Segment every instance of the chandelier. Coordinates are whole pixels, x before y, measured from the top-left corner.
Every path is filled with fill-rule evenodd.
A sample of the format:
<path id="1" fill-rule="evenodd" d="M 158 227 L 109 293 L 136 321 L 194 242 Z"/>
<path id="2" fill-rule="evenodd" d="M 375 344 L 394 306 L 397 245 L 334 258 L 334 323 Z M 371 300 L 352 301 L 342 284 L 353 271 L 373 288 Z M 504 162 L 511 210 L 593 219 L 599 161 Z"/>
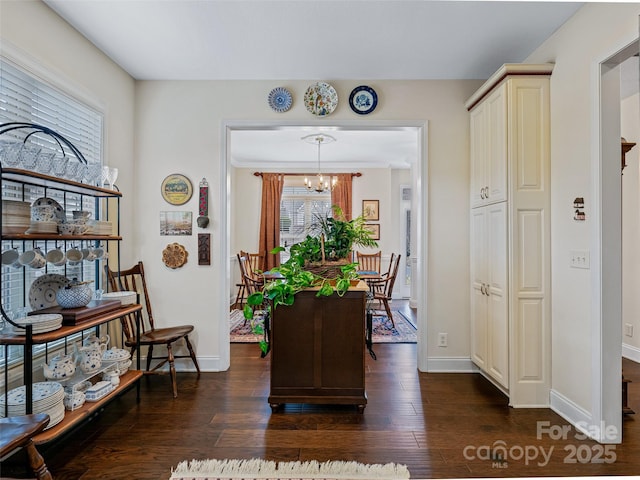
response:
<path id="1" fill-rule="evenodd" d="M 337 178 L 331 176 L 327 182 L 321 172 L 321 154 L 320 156 L 321 145 L 334 142 L 336 139 L 330 135 L 324 134 L 312 134 L 301 138 L 306 142 L 313 144 L 317 144 L 317 150 L 318 172 L 314 179 L 305 178 L 304 183 L 307 189 L 315 191 L 319 193 L 330 191 L 334 188 L 337 182 Z"/>

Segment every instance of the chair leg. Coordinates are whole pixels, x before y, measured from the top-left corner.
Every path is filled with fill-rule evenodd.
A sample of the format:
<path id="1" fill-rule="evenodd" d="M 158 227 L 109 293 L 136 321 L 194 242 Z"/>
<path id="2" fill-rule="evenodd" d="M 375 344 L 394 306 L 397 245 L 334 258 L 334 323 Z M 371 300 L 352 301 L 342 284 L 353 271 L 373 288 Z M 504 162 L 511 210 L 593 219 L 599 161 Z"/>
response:
<path id="1" fill-rule="evenodd" d="M 245 288 L 244 282 L 243 284 L 239 284 L 237 293 L 235 301 L 231 309 L 238 309 L 242 310 L 244 301 L 246 286 Z"/>
<path id="2" fill-rule="evenodd" d="M 186 337 L 185 335 L 185 341 L 191 358 L 196 368 L 199 377 L 200 373 L 200 370 L 195 353 L 190 342 L 187 335 Z"/>
<path id="3" fill-rule="evenodd" d="M 167 354 L 171 379 L 173 392 L 173 397 L 177 399 L 177 388 L 176 373 L 174 361 L 174 356 L 172 350 L 172 345 L 167 343 Z"/>
<path id="4" fill-rule="evenodd" d="M 26 446 L 26 450 L 30 467 L 35 474 L 38 480 L 52 480 L 53 478 L 46 465 L 44 459 L 37 450 L 32 440 L 30 440 L 28 445 Z"/>
<path id="5" fill-rule="evenodd" d="M 153 357 L 153 344 L 149 344 L 148 347 L 147 359 L 146 366 L 146 370 L 149 371 L 150 371 L 152 359 Z"/>
<path id="6" fill-rule="evenodd" d="M 392 313 L 387 299 L 385 298 L 383 301 L 386 312 L 388 317 L 391 321 L 392 323 L 392 325 L 395 329 L 395 324 L 394 322 Z"/>

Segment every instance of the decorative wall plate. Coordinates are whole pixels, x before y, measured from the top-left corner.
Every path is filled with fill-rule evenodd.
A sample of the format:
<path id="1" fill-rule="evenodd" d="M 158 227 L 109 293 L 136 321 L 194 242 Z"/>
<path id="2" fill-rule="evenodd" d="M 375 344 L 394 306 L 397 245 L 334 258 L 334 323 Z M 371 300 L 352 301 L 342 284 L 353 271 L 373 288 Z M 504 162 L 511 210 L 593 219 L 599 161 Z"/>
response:
<path id="1" fill-rule="evenodd" d="M 191 181 L 186 176 L 179 174 L 171 174 L 164 179 L 161 186 L 161 192 L 164 200 L 173 205 L 183 205 L 189 201 L 193 193 L 193 187 Z"/>
<path id="2" fill-rule="evenodd" d="M 338 102 L 338 95 L 334 87 L 327 83 L 323 82 L 317 82 L 317 83 L 309 86 L 304 96 L 304 100 L 305 106 L 309 112 L 317 116 L 325 116 L 331 114 L 337 106 Z"/>
<path id="3" fill-rule="evenodd" d="M 365 85 L 355 87 L 351 93 L 349 99 L 349 104 L 351 108 L 355 113 L 363 115 L 371 113 L 377 107 L 377 95 L 374 89 Z"/>
<path id="4" fill-rule="evenodd" d="M 188 252 L 186 251 L 185 247 L 177 243 L 173 243 L 168 245 L 163 251 L 162 255 L 162 259 L 165 265 L 170 268 L 174 269 L 182 267 L 183 265 L 187 263 Z"/>
<path id="5" fill-rule="evenodd" d="M 284 112 L 288 111 L 291 107 L 293 102 L 291 93 L 285 88 L 281 87 L 272 89 L 268 96 L 268 102 L 270 106 L 274 111 L 279 112 Z"/>

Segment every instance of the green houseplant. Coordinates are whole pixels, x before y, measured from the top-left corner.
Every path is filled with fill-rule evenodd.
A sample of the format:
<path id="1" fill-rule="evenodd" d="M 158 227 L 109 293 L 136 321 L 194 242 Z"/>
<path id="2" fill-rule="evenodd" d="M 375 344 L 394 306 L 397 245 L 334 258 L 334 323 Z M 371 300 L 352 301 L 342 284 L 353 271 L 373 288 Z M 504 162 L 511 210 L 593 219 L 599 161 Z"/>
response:
<path id="1" fill-rule="evenodd" d="M 290 259 L 271 271 L 280 274 L 281 278 L 264 284 L 263 290 L 250 295 L 244 308 L 244 317 L 250 321 L 254 332 L 260 334 L 265 334 L 264 325 L 268 325 L 269 310 L 271 305 L 275 308 L 280 305 L 292 305 L 298 292 L 313 287 L 319 287 L 316 296 L 329 296 L 336 292 L 340 297 L 348 290 L 352 281 L 357 279 L 357 263 L 353 263 L 350 258 L 353 246 L 370 247 L 377 247 L 377 242 L 371 238 L 371 233 L 366 227 L 365 218 L 361 215 L 351 220 L 346 220 L 341 209 L 334 205 L 332 209 L 333 215 L 317 215 L 306 238 L 290 247 Z M 264 324 L 253 323 L 254 310 L 267 304 Z M 259 343 L 264 356 L 269 351 L 268 338 Z M 271 252 L 276 254 L 283 251 L 284 247 L 278 247 Z"/>

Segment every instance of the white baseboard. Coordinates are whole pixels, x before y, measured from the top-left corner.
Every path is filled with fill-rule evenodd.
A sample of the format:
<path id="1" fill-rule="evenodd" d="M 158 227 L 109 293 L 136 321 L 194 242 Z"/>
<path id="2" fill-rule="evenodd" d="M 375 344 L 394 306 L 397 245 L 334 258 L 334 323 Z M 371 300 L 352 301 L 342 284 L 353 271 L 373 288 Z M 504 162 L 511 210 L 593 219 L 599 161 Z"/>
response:
<path id="1" fill-rule="evenodd" d="M 622 356 L 635 362 L 640 363 L 640 348 L 630 345 L 623 343 L 622 346 Z"/>
<path id="2" fill-rule="evenodd" d="M 574 402 L 558 392 L 552 389 L 550 393 L 550 408 L 556 413 L 573 425 L 576 429 L 588 434 L 581 426 L 590 425 L 594 424 L 592 414 Z M 600 439 L 591 437 L 596 441 L 600 441 Z"/>
<path id="3" fill-rule="evenodd" d="M 427 372 L 433 373 L 437 372 L 444 373 L 476 373 L 480 370 L 473 363 L 469 357 L 429 357 L 427 361 Z"/>

